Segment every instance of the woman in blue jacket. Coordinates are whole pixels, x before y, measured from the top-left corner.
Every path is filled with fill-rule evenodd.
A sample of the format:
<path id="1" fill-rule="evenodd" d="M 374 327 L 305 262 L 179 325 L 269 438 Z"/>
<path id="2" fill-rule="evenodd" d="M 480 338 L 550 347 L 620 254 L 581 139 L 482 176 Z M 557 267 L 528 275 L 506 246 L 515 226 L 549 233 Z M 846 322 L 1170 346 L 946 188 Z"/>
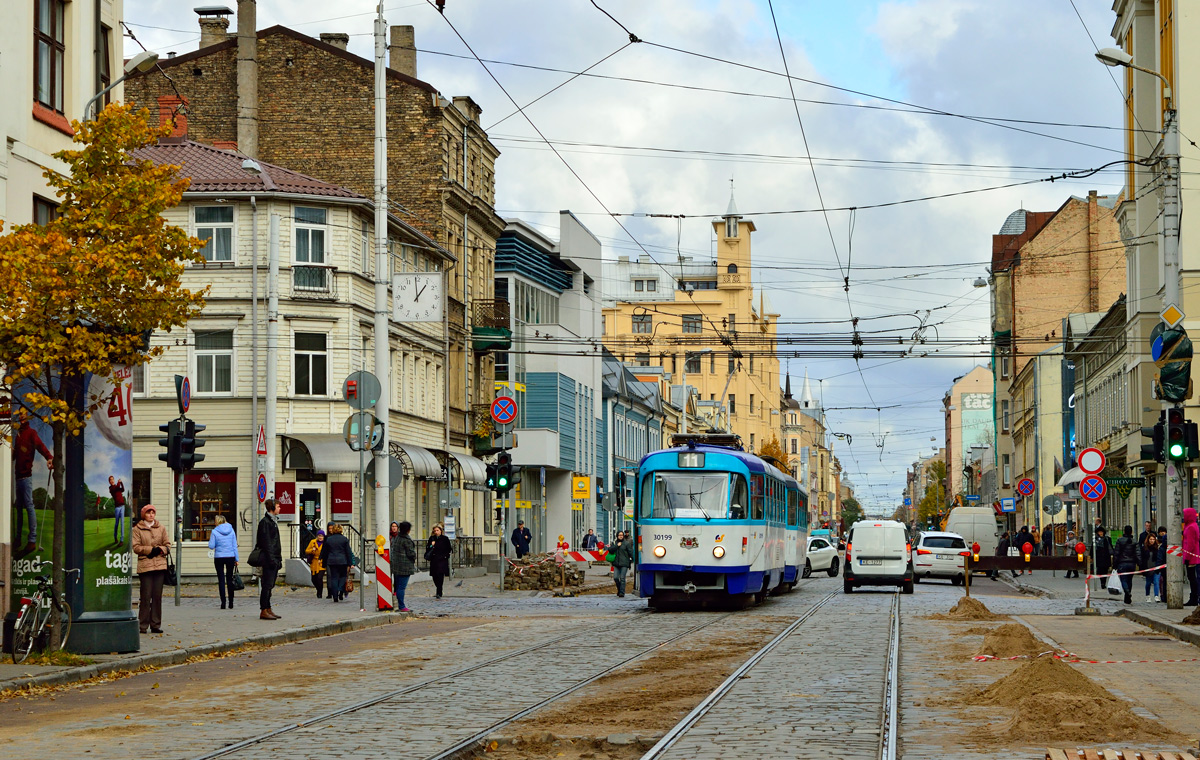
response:
<path id="1" fill-rule="evenodd" d="M 210 534 L 209 543 L 209 548 L 213 550 L 221 604 L 221 609 L 226 609 L 228 600 L 228 608 L 232 610 L 234 599 L 233 577 L 234 569 L 238 564 L 239 558 L 236 532 L 223 516 L 218 515 L 215 519 L 216 526 Z"/>

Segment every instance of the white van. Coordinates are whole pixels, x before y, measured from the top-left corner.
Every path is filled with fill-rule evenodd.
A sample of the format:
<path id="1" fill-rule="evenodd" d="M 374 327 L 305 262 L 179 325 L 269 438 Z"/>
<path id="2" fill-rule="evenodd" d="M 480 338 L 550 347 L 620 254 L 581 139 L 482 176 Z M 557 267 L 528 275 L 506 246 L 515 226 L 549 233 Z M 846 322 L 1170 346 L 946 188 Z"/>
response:
<path id="1" fill-rule="evenodd" d="M 910 539 L 906 526 L 898 521 L 886 520 L 862 520 L 853 524 L 846 540 L 846 550 L 843 574 L 845 594 L 852 593 L 855 588 L 865 585 L 891 585 L 901 587 L 906 594 L 913 593 L 914 581 Z"/>
<path id="2" fill-rule="evenodd" d="M 979 543 L 981 556 L 994 556 L 1000 533 L 996 520 L 994 510 L 990 507 L 973 507 L 961 506 L 951 509 L 944 531 L 962 536 L 969 549 L 975 541 Z"/>

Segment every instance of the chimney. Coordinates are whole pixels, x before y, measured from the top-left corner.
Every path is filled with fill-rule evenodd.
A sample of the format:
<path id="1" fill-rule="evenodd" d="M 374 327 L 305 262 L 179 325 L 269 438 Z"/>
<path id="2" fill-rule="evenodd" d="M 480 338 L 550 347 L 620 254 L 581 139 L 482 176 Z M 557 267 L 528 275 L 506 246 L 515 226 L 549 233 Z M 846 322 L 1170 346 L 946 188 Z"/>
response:
<path id="1" fill-rule="evenodd" d="M 237 25 L 237 133 L 238 151 L 251 158 L 258 158 L 258 76 L 256 10 L 256 0 L 238 0 Z"/>
<path id="2" fill-rule="evenodd" d="M 198 6 L 194 10 L 199 16 L 199 21 L 201 36 L 199 47 L 203 48 L 226 41 L 229 36 L 228 32 L 229 22 L 228 16 L 234 12 L 226 6 Z"/>
<path id="3" fill-rule="evenodd" d="M 390 60 L 389 67 L 398 72 L 417 79 L 417 63 L 415 45 L 415 28 L 409 24 L 405 26 L 391 26 L 390 31 Z"/>
<path id="4" fill-rule="evenodd" d="M 349 33 L 320 33 L 320 41 L 326 43 L 342 50 L 347 50 L 349 39 Z"/>

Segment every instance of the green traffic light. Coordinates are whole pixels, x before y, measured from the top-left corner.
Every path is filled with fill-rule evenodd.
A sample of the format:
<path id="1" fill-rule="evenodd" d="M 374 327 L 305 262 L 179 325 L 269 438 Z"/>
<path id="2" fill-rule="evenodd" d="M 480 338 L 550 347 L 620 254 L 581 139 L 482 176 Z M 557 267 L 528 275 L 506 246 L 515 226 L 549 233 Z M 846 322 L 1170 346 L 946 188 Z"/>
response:
<path id="1" fill-rule="evenodd" d="M 500 488 L 504 488 L 508 486 L 508 478 L 500 477 L 497 482 Z"/>
<path id="2" fill-rule="evenodd" d="M 1185 448 L 1182 443 L 1173 443 L 1170 447 L 1169 452 L 1171 459 L 1183 459 L 1185 452 Z"/>

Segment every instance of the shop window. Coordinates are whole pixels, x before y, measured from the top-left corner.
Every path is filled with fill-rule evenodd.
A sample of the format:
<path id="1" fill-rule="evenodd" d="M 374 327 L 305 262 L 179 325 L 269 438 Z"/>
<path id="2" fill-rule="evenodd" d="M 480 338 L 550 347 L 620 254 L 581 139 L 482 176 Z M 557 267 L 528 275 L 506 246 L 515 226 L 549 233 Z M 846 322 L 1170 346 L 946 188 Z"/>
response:
<path id="1" fill-rule="evenodd" d="M 185 540 L 206 541 L 216 524 L 215 518 L 219 515 L 236 527 L 237 513 L 237 469 L 205 470 L 195 469 L 184 473 L 184 506 L 183 511 Z"/>
<path id="2" fill-rule="evenodd" d="M 153 503 L 152 496 L 152 469 L 134 469 L 132 473 L 132 486 L 129 495 L 130 509 L 126 512 L 136 517 L 141 507 L 147 504 Z"/>

